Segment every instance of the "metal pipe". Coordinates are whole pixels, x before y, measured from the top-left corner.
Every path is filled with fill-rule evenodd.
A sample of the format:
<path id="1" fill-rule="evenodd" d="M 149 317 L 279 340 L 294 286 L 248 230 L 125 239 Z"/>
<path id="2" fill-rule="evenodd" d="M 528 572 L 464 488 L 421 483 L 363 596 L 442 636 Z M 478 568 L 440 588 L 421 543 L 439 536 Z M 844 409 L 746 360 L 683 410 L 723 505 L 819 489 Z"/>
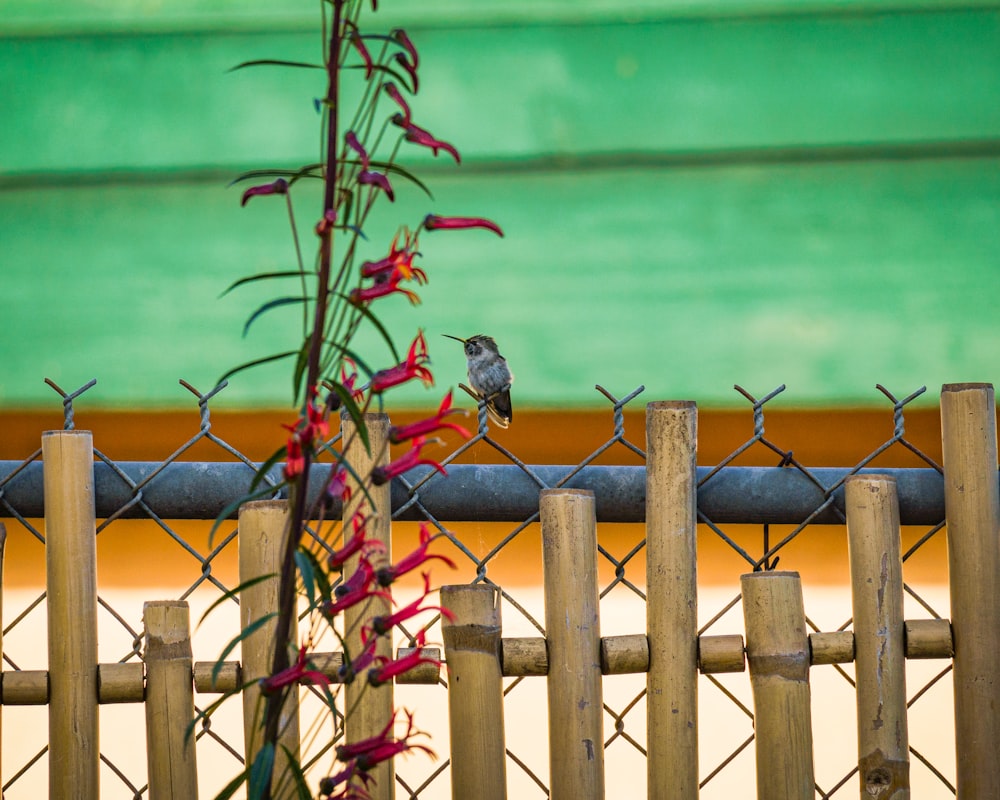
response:
<path id="1" fill-rule="evenodd" d="M 428 476 L 432 469 L 420 466 L 392 482 L 392 505 L 398 519 L 425 520 L 423 509 L 440 521 L 516 522 L 537 513 L 540 490 L 557 487 L 571 473 L 575 473 L 561 487 L 594 491 L 599 522 L 643 522 L 645 513 L 645 467 L 622 466 L 531 466 L 532 476 L 516 465 L 456 465 L 448 466 L 448 476 Z M 227 462 L 119 462 L 113 467 L 98 461 L 94 469 L 98 518 L 106 518 L 127 507 L 119 516 L 133 518 L 148 516 L 143 504 L 162 519 L 214 519 L 249 490 L 254 472 L 246 464 Z M 853 472 L 847 468 L 816 468 L 809 471 L 815 482 L 796 468 L 769 467 L 725 467 L 704 482 L 712 468 L 698 467 L 698 511 L 714 523 L 797 524 L 807 521 L 828 499 L 824 487 L 836 486 L 831 502 L 809 521 L 822 524 L 842 524 L 844 507 L 843 480 Z M 944 520 L 944 480 L 935 469 L 878 469 L 859 472 L 893 475 L 897 482 L 901 519 L 903 525 L 934 525 Z M 0 516 L 44 517 L 42 462 L 0 461 Z M 313 485 L 317 490 L 329 473 L 329 465 L 315 465 Z M 280 481 L 281 468 L 278 464 L 269 474 L 274 484 Z M 407 486 L 419 485 L 414 503 Z M 271 494 L 275 498 L 285 497 L 284 490 Z"/>

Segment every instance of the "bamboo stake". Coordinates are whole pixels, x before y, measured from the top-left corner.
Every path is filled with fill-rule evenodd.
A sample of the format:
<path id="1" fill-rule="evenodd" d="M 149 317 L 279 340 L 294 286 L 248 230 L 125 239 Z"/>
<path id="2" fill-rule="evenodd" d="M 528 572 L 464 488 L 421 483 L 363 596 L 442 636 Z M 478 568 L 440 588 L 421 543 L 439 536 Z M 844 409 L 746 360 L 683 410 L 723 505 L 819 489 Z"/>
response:
<path id="1" fill-rule="evenodd" d="M 286 500 L 251 501 L 240 507 L 238 518 L 239 542 L 239 572 L 241 584 L 263 576 L 269 577 L 246 588 L 240 594 L 240 625 L 243 630 L 255 621 L 277 613 L 281 565 L 284 551 L 284 541 L 288 533 L 288 506 Z M 281 748 L 286 748 L 297 760 L 300 743 L 297 693 L 291 692 L 283 705 L 273 772 L 274 798 L 296 796 L 288 768 L 288 760 Z M 241 641 L 242 680 L 244 684 L 269 676 L 272 667 L 276 619 L 272 619 Z M 264 718 L 263 714 L 264 704 L 260 688 L 255 684 L 243 689 L 243 705 L 245 756 L 247 765 L 252 763 L 262 743 Z M 297 624 L 293 618 L 289 633 L 290 641 L 297 641 Z"/>
<path id="2" fill-rule="evenodd" d="M 92 434 L 85 431 L 48 431 L 42 437 L 46 542 L 49 684 L 49 796 L 53 798 L 99 797 L 99 744 L 97 670 L 96 532 Z"/>
<path id="3" fill-rule="evenodd" d="M 540 497 L 540 513 L 542 530 L 545 613 L 549 665 L 547 682 L 548 690 L 550 761 L 550 795 L 553 800 L 587 800 L 604 797 L 603 711 L 598 590 L 596 562 L 597 547 L 594 493 L 584 490 L 542 490 Z"/>
<path id="4" fill-rule="evenodd" d="M 441 588 L 441 604 L 455 615 L 454 621 L 443 618 L 442 627 L 449 676 L 448 687 L 451 756 L 452 797 L 457 800 L 475 797 L 481 800 L 503 800 L 506 796 L 506 765 L 502 678 L 500 664 L 501 618 L 499 590 L 493 586 L 479 584 L 446 586 Z"/>
<path id="5" fill-rule="evenodd" d="M 809 674 L 809 649 L 799 574 L 794 572 L 757 572 L 741 576 L 746 633 L 746 643 L 755 713 L 757 800 L 812 800 L 814 793 Z"/>
<path id="6" fill-rule="evenodd" d="M 696 477 L 697 406 L 692 401 L 650 403 L 647 407 L 646 509 L 647 557 L 647 631 L 649 647 L 649 671 L 647 677 L 647 751 L 648 795 L 651 800 L 692 800 L 698 796 L 697 695 L 698 651 L 696 581 Z"/>
<path id="7" fill-rule="evenodd" d="M 394 714 L 394 690 L 391 682 L 376 688 L 370 688 L 365 680 L 355 680 L 345 686 L 345 706 L 347 710 L 345 725 L 345 741 L 353 743 L 379 734 Z M 365 529 L 367 538 L 381 541 L 385 548 L 385 559 L 391 562 L 391 496 L 389 483 L 379 486 L 367 485 L 368 497 L 352 476 L 347 482 L 351 490 L 351 502 L 345 503 L 343 518 L 345 532 L 351 533 L 350 521 L 356 510 L 370 517 Z M 355 473 L 363 478 L 376 466 L 385 464 L 387 460 L 389 420 L 386 414 L 365 414 L 364 419 L 370 442 L 370 450 L 365 447 L 352 420 L 346 416 L 342 417 L 342 439 L 347 445 L 345 456 Z M 373 597 L 367 601 L 344 611 L 345 645 L 350 658 L 354 658 L 361 650 L 361 628 L 372 617 L 391 613 L 390 601 L 379 597 Z M 394 762 L 390 759 L 379 764 L 370 772 L 376 783 L 369 791 L 373 800 L 391 800 L 395 792 Z M 378 656 L 392 659 L 392 642 L 389 634 L 379 638 L 376 650 Z M 345 564 L 344 577 L 350 577 L 358 567 L 359 556 L 354 556 Z"/>
<path id="8" fill-rule="evenodd" d="M 992 384 L 953 384 L 942 386 L 941 409 L 952 623 L 955 655 L 953 675 L 957 762 L 957 795 L 965 800 L 975 800 L 1000 797 L 1000 608 L 1000 493 L 998 489 L 996 409 Z"/>
<path id="9" fill-rule="evenodd" d="M 902 565 L 900 545 L 899 510 L 895 478 L 883 475 L 854 475 L 845 482 L 846 511 L 851 577 L 856 672 L 860 794 L 861 800 L 908 800 L 910 792 L 905 674 Z"/>
<path id="10" fill-rule="evenodd" d="M 194 716 L 192 673 L 192 658 L 188 603 L 181 601 L 145 602 L 143 613 L 145 632 L 146 696 L 145 701 L 149 800 L 171 800 L 175 798 L 191 798 L 197 800 L 198 790 L 195 737 L 189 728 Z"/>

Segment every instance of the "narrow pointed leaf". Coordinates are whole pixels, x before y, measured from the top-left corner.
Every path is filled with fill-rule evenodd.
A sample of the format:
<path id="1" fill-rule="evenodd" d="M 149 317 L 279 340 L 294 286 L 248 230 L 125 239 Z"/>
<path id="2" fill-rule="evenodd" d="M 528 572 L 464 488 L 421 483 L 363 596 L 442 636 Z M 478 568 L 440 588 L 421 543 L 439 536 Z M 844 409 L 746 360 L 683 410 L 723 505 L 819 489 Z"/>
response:
<path id="1" fill-rule="evenodd" d="M 308 558 L 305 557 L 301 548 L 295 553 L 294 557 L 300 576 L 303 586 L 303 590 L 308 598 L 310 607 L 314 607 L 315 603 L 315 593 L 316 587 L 315 576 L 313 565 Z"/>
<path id="2" fill-rule="evenodd" d="M 247 502 L 258 499 L 270 496 L 276 493 L 284 483 L 274 487 L 268 486 L 248 494 L 229 503 L 219 514 L 216 518 L 209 533 L 208 544 L 211 548 L 215 533 L 219 526 L 233 514 L 237 511 L 240 506 Z"/>
<path id="3" fill-rule="evenodd" d="M 264 462 L 259 466 L 250 485 L 250 492 L 254 492 L 260 484 L 267 476 L 271 469 L 275 466 L 285 453 L 285 448 L 282 447 L 277 450 Z M 287 481 L 282 481 L 270 490 L 276 491 L 287 484 Z"/>
<path id="4" fill-rule="evenodd" d="M 305 776 L 301 769 L 296 756 L 286 746 L 280 745 L 286 757 L 286 762 L 294 780 L 297 794 L 299 800 L 312 800 L 312 795 L 306 782 Z"/>
<path id="5" fill-rule="evenodd" d="M 393 162 L 373 161 L 370 162 L 372 166 L 377 167 L 394 174 L 397 174 L 415 184 L 426 193 L 429 198 L 433 199 L 433 195 L 429 188 L 418 178 L 408 170 Z"/>
<path id="6" fill-rule="evenodd" d="M 243 62 L 227 70 L 231 72 L 250 67 L 259 66 L 278 66 L 315 69 L 324 69 L 324 65 L 307 62 L 302 62 L 278 59 L 257 59 Z"/>
<path id="7" fill-rule="evenodd" d="M 266 795 L 271 781 L 275 757 L 275 747 L 273 742 L 267 742 L 259 750 L 254 759 L 249 771 L 248 784 L 248 800 L 262 800 Z"/>
<path id="8" fill-rule="evenodd" d="M 280 360 L 296 355 L 298 351 L 293 350 L 280 353 L 246 362 L 228 371 L 217 381 L 217 385 L 236 374 L 250 368 L 268 363 Z"/>
<path id="9" fill-rule="evenodd" d="M 199 619 L 196 628 L 201 625 L 212 611 L 227 601 L 237 599 L 240 592 L 263 581 L 274 578 L 276 574 L 266 574 L 250 579 L 242 583 L 238 586 L 232 589 L 227 591 L 213 602 L 203 613 Z"/>
<path id="10" fill-rule="evenodd" d="M 388 331 L 367 306 L 358 306 L 357 309 L 359 313 L 371 322 L 388 346 L 393 359 L 398 363 L 402 360 Z M 343 300 L 349 302 L 348 296 L 343 294 L 337 295 Z"/>
<path id="11" fill-rule="evenodd" d="M 291 277 L 314 276 L 315 273 L 297 270 L 280 271 L 261 273 L 239 279 L 226 288 L 219 296 L 221 298 L 240 286 L 259 281 L 269 279 Z"/>
<path id="12" fill-rule="evenodd" d="M 278 612 L 272 612 L 259 618 L 242 629 L 240 633 L 229 642 L 220 654 L 213 667 L 211 675 L 213 684 L 217 679 L 218 674 L 222 667 L 227 656 L 246 638 L 250 636 L 266 624 L 270 622 L 278 616 Z"/>
<path id="13" fill-rule="evenodd" d="M 307 302 L 308 298 L 301 296 L 290 296 L 275 299 L 267 302 L 257 309 L 248 319 L 244 326 L 243 335 L 245 338 L 252 323 L 266 312 L 276 308 L 294 304 L 301 304 Z"/>

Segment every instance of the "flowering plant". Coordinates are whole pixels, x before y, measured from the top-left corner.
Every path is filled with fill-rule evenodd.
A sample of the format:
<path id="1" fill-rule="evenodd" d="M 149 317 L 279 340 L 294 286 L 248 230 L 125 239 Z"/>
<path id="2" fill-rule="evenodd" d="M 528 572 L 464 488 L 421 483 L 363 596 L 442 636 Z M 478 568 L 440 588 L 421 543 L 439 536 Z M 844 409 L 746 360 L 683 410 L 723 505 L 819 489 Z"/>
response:
<path id="1" fill-rule="evenodd" d="M 336 687 L 365 675 L 370 692 L 416 665 L 432 661 L 422 631 L 412 638 L 413 651 L 393 661 L 379 645 L 402 622 L 431 611 L 450 617 L 450 611 L 424 602 L 431 590 L 429 572 L 423 572 L 423 591 L 414 603 L 391 611 L 391 586 L 398 578 L 436 560 L 455 567 L 448 558 L 428 551 L 440 534 L 422 525 L 417 549 L 390 564 L 384 542 L 369 533 L 372 520 L 392 513 L 374 500 L 374 489 L 419 463 L 445 469 L 422 452 L 439 430 L 470 436 L 464 428 L 448 419 L 454 412 L 449 391 L 432 417 L 388 431 L 389 442 L 409 448 L 393 460 L 371 452 L 374 467 L 362 475 L 347 459 L 355 437 L 370 449 L 365 413 L 392 388 L 415 381 L 432 386 L 427 342 L 419 330 L 402 358 L 375 312 L 394 294 L 419 303 L 415 288 L 428 283 L 424 269 L 414 264 L 421 235 L 438 230 L 484 229 L 502 236 L 501 228 L 487 218 L 427 215 L 412 229 L 402 226 L 382 258 L 361 261 L 365 224 L 376 201 L 394 202 L 399 181 L 424 186 L 396 157 L 409 144 L 461 161 L 457 149 L 417 124 L 409 101 L 419 89 L 419 52 L 405 31 L 397 29 L 387 34 L 366 33 L 361 25 L 362 0 L 326 0 L 323 4 L 324 64 L 265 60 L 239 66 L 276 65 L 324 69 L 327 89 L 317 105 L 323 119 L 323 160 L 299 169 L 250 172 L 242 178 L 260 180 L 242 193 L 242 204 L 272 195 L 284 198 L 298 260 L 296 269 L 241 278 L 231 288 L 258 281 L 298 278 L 299 293 L 270 300 L 251 314 L 247 327 L 264 314 L 281 306 L 302 306 L 302 346 L 242 364 L 223 377 L 262 363 L 287 360 L 293 364 L 293 403 L 298 409 L 297 419 L 287 427 L 286 442 L 260 468 L 247 500 L 273 493 L 274 487 L 258 489 L 269 470 L 280 462 L 289 499 L 288 523 L 279 574 L 279 601 L 271 671 L 258 685 L 262 699 L 262 746 L 219 797 L 229 797 L 245 784 L 249 798 L 269 798 L 289 777 L 276 775 L 283 704 L 303 683 L 317 687 L 335 721 Z M 336 762 L 319 783 L 318 795 L 329 798 L 367 797 L 374 781 L 373 768 L 403 752 L 430 751 L 418 738 L 412 714 L 405 712 L 406 731 L 397 735 L 398 710 L 375 736 L 332 746 Z M 317 256 L 311 267 L 302 260 L 303 243 L 295 225 L 292 197 L 297 184 L 310 177 L 323 180 L 322 206 L 314 229 Z M 369 323 L 386 342 L 394 363 L 373 370 L 353 347 L 354 334 Z M 321 629 L 331 630 L 343 647 L 343 665 L 333 677 L 314 663 L 308 650 Z M 310 634 L 301 643 L 290 638 L 298 606 L 297 585 L 303 587 Z M 351 419 L 350 435 L 335 448 L 330 444 L 330 416 L 337 412 Z M 359 105 L 348 116 L 342 107 L 342 83 L 351 77 L 360 82 Z M 346 612 L 362 608 L 359 644 L 351 651 L 352 636 L 337 623 Z M 297 796 L 312 797 L 301 766 L 286 752 Z M 337 506 L 350 509 L 343 521 L 326 518 Z M 334 460 L 326 473 L 311 469 L 322 457 Z M 335 725 L 330 745 L 341 737 Z"/>

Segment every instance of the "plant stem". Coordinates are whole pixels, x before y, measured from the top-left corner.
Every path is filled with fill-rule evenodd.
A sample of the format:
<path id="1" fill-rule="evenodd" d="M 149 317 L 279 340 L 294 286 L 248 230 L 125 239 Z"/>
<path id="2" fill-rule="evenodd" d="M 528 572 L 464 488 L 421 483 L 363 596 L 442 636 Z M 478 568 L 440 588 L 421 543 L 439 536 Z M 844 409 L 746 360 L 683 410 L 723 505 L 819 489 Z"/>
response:
<path id="1" fill-rule="evenodd" d="M 317 293 L 307 368 L 304 396 L 307 403 L 313 401 L 308 391 L 318 383 L 329 296 L 329 284 L 333 251 L 333 221 L 327 214 L 335 211 L 338 165 L 339 62 L 341 45 L 343 0 L 332 0 L 333 17 L 331 26 L 327 61 L 328 87 L 326 99 L 328 118 L 323 208 Z M 296 578 L 295 557 L 304 527 L 308 481 L 312 459 L 312 452 L 307 448 L 301 478 L 293 488 L 293 508 L 290 516 L 279 582 L 279 611 L 275 631 L 272 674 L 277 674 L 289 666 L 289 635 L 296 608 Z M 263 743 L 272 745 L 277 750 L 282 706 L 293 688 L 268 697 L 265 706 Z M 273 771 L 263 787 L 262 800 L 271 800 Z"/>

